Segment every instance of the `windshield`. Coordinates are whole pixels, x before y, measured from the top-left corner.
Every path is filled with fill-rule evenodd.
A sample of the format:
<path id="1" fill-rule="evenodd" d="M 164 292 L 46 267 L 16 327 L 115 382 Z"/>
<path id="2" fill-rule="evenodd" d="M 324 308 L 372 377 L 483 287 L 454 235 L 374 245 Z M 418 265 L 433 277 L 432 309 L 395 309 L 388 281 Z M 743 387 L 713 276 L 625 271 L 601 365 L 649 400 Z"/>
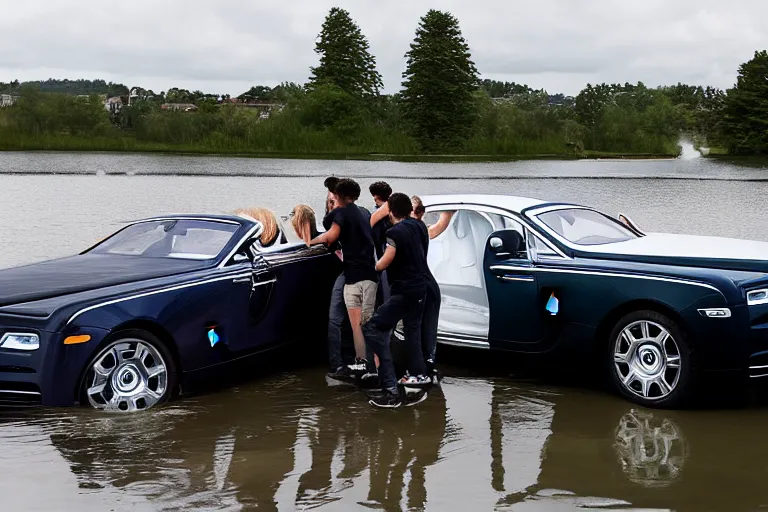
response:
<path id="1" fill-rule="evenodd" d="M 598 245 L 629 240 L 637 237 L 634 233 L 617 222 L 595 211 L 586 209 L 563 209 L 540 214 L 536 217 L 559 235 L 572 243 L 580 245 Z"/>
<path id="2" fill-rule="evenodd" d="M 103 242 L 88 252 L 98 254 L 132 255 L 150 257 L 192 259 L 201 260 L 213 259 L 218 255 L 239 227 L 239 225 L 212 221 L 179 219 L 143 222 L 129 226 Z"/>

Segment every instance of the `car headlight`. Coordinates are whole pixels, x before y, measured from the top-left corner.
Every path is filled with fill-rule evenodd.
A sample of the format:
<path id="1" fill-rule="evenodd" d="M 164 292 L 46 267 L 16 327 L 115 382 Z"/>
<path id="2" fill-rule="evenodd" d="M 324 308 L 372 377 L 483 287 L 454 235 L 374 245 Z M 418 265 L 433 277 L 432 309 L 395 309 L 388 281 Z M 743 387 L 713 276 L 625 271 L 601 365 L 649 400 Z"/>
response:
<path id="1" fill-rule="evenodd" d="M 39 349 L 39 337 L 37 334 L 29 333 L 5 333 L 0 340 L 0 349 L 17 350 L 30 351 Z"/>
<path id="2" fill-rule="evenodd" d="M 764 289 L 754 290 L 747 292 L 747 301 L 748 305 L 752 306 L 753 305 L 768 304 L 768 288 Z"/>

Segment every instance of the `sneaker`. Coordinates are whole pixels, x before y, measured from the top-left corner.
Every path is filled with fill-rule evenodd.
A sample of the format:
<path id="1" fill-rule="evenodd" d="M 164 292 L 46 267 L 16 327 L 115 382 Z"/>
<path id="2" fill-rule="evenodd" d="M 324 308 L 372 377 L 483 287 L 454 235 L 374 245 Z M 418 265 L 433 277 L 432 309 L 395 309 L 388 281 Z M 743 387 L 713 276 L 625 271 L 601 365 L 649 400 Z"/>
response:
<path id="1" fill-rule="evenodd" d="M 412 376 L 407 374 L 398 382 L 401 386 L 408 387 L 424 387 L 432 383 L 432 379 L 424 375 Z"/>
<path id="2" fill-rule="evenodd" d="M 360 376 L 364 375 L 367 371 L 368 367 L 368 363 L 365 359 L 359 358 L 355 358 L 355 362 L 347 366 L 351 373 Z"/>
<path id="3" fill-rule="evenodd" d="M 331 378 L 331 379 L 347 381 L 352 379 L 353 377 L 352 373 L 348 367 L 344 366 L 340 366 L 335 370 L 327 374 L 327 377 Z"/>
<path id="4" fill-rule="evenodd" d="M 416 405 L 426 400 L 428 395 L 426 391 L 421 390 L 416 393 L 410 394 L 406 394 L 406 397 L 403 403 L 404 406 L 409 407 Z"/>
<path id="5" fill-rule="evenodd" d="M 372 394 L 369 398 L 369 404 L 375 407 L 384 408 L 399 408 L 403 402 L 399 393 L 394 393 L 390 391 L 383 391 L 376 394 Z"/>

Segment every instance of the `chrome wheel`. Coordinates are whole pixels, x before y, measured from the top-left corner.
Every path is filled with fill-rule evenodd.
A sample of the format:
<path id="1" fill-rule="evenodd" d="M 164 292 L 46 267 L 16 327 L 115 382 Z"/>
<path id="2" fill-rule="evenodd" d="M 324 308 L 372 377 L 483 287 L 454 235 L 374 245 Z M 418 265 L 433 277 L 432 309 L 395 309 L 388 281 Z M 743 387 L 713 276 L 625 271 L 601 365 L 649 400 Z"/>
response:
<path id="1" fill-rule="evenodd" d="M 648 400 L 658 400 L 666 397 L 675 390 L 681 375 L 681 355 L 677 342 L 667 329 L 658 323 L 647 320 L 639 320 L 625 326 L 615 340 L 613 358 L 617 378 L 621 385 L 630 393 Z"/>
<path id="2" fill-rule="evenodd" d="M 168 390 L 168 373 L 167 366 L 160 352 L 152 345 L 143 340 L 130 338 L 117 341 L 104 349 L 96 358 L 91 366 L 90 377 L 86 382 L 86 394 L 91 405 L 98 409 L 123 412 L 147 409 L 153 406 L 163 399 Z"/>

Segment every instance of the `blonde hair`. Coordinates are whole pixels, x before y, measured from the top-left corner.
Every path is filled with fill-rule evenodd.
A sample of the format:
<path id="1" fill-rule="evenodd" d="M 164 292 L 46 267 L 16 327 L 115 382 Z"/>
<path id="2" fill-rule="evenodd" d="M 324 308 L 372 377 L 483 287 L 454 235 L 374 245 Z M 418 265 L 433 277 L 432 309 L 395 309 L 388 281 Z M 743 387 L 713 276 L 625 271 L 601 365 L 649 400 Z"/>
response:
<path id="1" fill-rule="evenodd" d="M 425 208 L 422 201 L 420 197 L 414 194 L 411 198 L 413 209 L 413 215 L 416 219 L 421 220 L 425 213 Z"/>
<path id="2" fill-rule="evenodd" d="M 263 231 L 260 240 L 262 246 L 269 246 L 276 240 L 279 233 L 278 221 L 275 215 L 269 209 L 257 207 L 258 208 L 253 208 L 239 209 L 235 211 L 235 214 L 261 223 L 263 227 Z"/>
<path id="3" fill-rule="evenodd" d="M 297 235 L 308 245 L 312 238 L 313 227 L 316 225 L 316 218 L 313 209 L 307 205 L 303 204 L 300 204 L 293 208 L 291 223 Z"/>

